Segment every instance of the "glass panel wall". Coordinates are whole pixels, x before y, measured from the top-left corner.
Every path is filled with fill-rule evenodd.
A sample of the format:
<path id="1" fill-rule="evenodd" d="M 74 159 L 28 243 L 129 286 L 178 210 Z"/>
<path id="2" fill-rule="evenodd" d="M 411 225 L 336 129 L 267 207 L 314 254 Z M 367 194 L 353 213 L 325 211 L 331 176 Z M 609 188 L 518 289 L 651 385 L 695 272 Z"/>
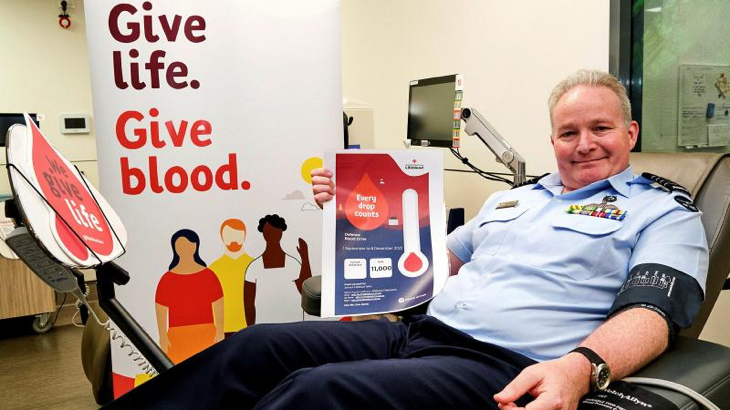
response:
<path id="1" fill-rule="evenodd" d="M 633 22 L 642 21 L 636 14 L 643 14 L 643 35 L 634 40 L 634 50 L 641 50 L 641 152 L 730 152 L 730 23 L 730 0 L 646 0 L 633 2 Z M 642 42 L 637 48 L 636 40 Z"/>

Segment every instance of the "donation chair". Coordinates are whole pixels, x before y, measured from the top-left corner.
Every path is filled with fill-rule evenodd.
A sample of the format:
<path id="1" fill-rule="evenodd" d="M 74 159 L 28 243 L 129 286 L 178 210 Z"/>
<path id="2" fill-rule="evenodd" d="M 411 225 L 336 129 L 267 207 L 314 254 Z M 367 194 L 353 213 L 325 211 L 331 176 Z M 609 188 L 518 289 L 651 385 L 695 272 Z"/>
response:
<path id="1" fill-rule="evenodd" d="M 706 233 L 709 250 L 709 264 L 705 298 L 697 318 L 691 327 L 680 332 L 672 345 L 664 354 L 637 372 L 632 377 L 662 379 L 688 387 L 708 399 L 721 409 L 730 409 L 730 348 L 697 339 L 701 332 L 723 288 L 730 288 L 728 277 L 730 270 L 730 154 L 694 153 L 631 153 L 631 164 L 635 174 L 649 172 L 671 180 L 687 188 L 691 193 L 695 204 L 703 213 L 702 220 Z M 302 290 L 302 308 L 309 314 L 319 316 L 321 300 L 321 276 L 313 276 L 304 282 Z M 641 385 L 643 387 L 665 397 L 683 410 L 698 410 L 704 408 L 686 395 L 662 387 Z"/>

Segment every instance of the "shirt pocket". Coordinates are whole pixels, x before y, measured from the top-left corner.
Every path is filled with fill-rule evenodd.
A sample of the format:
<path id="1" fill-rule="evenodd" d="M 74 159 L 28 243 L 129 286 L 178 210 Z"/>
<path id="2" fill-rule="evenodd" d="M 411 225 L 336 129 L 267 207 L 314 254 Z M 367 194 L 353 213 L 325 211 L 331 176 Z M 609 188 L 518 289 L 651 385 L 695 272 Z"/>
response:
<path id="1" fill-rule="evenodd" d="M 513 227 L 515 221 L 526 212 L 529 208 L 525 206 L 520 207 L 500 209 L 495 210 L 479 220 L 477 229 L 475 230 L 472 238 L 473 242 L 474 256 L 485 255 L 492 256 L 498 253 L 503 243 L 508 231 Z"/>
<path id="2" fill-rule="evenodd" d="M 623 226 L 623 221 L 614 220 L 603 218 L 565 213 L 557 216 L 551 221 L 552 235 L 546 238 L 538 238 L 527 257 L 530 264 L 546 271 L 560 273 L 577 280 L 586 280 L 600 274 L 596 268 L 599 262 L 604 256 L 606 247 L 610 245 L 614 234 Z"/>

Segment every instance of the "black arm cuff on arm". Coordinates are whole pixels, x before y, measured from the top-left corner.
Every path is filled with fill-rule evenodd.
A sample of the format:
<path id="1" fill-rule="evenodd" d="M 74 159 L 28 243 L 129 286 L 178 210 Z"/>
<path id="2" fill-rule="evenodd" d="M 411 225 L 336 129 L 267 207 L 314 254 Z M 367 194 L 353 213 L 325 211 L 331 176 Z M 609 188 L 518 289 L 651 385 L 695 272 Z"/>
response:
<path id="1" fill-rule="evenodd" d="M 609 312 L 609 316 L 627 307 L 643 307 L 660 312 L 669 322 L 678 328 L 688 328 L 697 316 L 704 297 L 703 292 L 698 282 L 692 277 L 682 272 L 665 265 L 649 263 L 635 266 L 629 274 L 627 279 L 618 294 Z M 674 329 L 670 325 L 670 335 Z"/>

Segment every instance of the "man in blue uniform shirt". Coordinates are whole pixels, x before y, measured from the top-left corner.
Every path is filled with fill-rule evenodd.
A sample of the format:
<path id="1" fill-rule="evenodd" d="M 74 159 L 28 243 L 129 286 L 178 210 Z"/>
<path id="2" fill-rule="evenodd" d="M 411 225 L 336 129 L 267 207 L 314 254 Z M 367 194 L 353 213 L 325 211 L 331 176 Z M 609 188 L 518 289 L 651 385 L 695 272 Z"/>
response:
<path id="1" fill-rule="evenodd" d="M 217 407 L 304 408 L 485 408 L 574 409 L 582 395 L 632 373 L 664 352 L 677 329 L 690 326 L 703 299 L 708 255 L 699 213 L 681 187 L 657 178 L 665 187 L 656 186 L 649 177 L 633 175 L 628 156 L 638 137 L 638 124 L 630 119 L 630 106 L 624 88 L 614 77 L 602 72 L 581 70 L 558 84 L 549 98 L 553 146 L 559 171 L 530 184 L 491 195 L 475 218 L 449 235 L 447 243 L 452 274 L 442 292 L 431 301 L 427 315 L 396 323 L 383 320 L 352 323 L 322 322 L 251 326 L 120 398 L 114 406 L 213 408 Z M 313 171 L 313 191 L 319 204 L 332 199 L 334 188 L 329 170 Z"/>

